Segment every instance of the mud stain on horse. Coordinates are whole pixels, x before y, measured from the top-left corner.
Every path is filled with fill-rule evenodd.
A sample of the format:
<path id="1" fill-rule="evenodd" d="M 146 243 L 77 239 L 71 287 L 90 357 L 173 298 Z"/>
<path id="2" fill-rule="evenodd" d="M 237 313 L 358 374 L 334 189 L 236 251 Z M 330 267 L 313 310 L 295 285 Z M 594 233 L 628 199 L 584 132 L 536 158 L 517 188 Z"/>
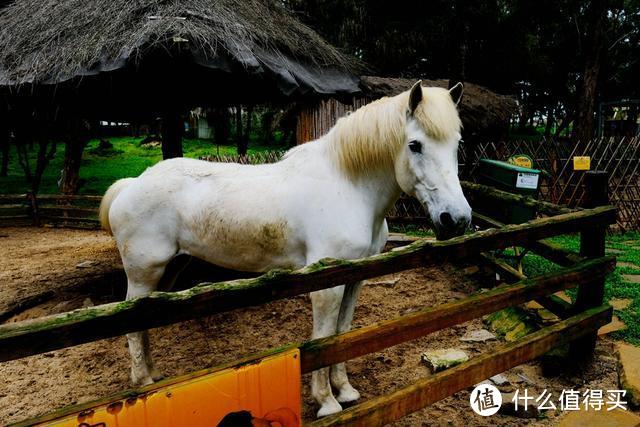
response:
<path id="1" fill-rule="evenodd" d="M 287 220 L 280 220 L 265 222 L 255 218 L 240 218 L 220 212 L 203 211 L 193 216 L 188 225 L 192 233 L 199 239 L 209 245 L 221 245 L 225 250 L 244 251 L 253 248 L 260 251 L 275 254 L 284 252 L 287 239 L 288 225 Z"/>

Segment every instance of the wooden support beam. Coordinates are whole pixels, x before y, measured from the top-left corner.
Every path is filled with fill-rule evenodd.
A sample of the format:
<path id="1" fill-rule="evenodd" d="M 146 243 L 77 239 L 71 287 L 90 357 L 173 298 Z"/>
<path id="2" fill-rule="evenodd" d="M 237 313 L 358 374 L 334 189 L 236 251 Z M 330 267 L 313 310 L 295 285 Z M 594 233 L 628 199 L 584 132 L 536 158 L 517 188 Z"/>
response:
<path id="1" fill-rule="evenodd" d="M 584 258 L 561 247 L 551 242 L 544 240 L 528 242 L 524 247 L 541 256 L 559 265 L 564 266 L 572 265 L 584 259 Z M 474 212 L 473 213 L 473 221 L 478 225 L 490 228 L 502 228 L 505 224 L 487 216 Z"/>
<path id="2" fill-rule="evenodd" d="M 469 361 L 418 381 L 389 394 L 373 398 L 336 414 L 325 417 L 309 424 L 313 427 L 319 427 L 345 425 L 354 426 L 382 426 L 440 400 L 490 377 L 525 362 L 540 356 L 552 348 L 568 343 L 572 340 L 592 333 L 602 326 L 610 322 L 612 311 L 609 305 L 594 308 L 528 335 L 516 342 L 500 345 L 488 352 L 473 358 Z"/>
<path id="3" fill-rule="evenodd" d="M 272 271 L 257 278 L 217 283 L 205 283 L 181 292 L 155 292 L 148 296 L 123 302 L 95 306 L 23 322 L 0 325 L 0 362 L 88 342 L 240 308 L 264 303 L 405 270 L 468 257 L 486 251 L 514 245 L 520 245 L 547 237 L 588 228 L 598 224 L 615 222 L 615 208 L 604 207 L 535 220 L 528 223 L 487 230 L 443 241 L 421 240 L 391 252 L 357 260 L 341 260 L 325 259 L 297 271 Z"/>
<path id="4" fill-rule="evenodd" d="M 589 171 L 586 175 L 585 185 L 586 207 L 591 208 L 608 204 L 608 182 L 609 176 L 607 172 Z M 589 258 L 596 258 L 604 255 L 607 224 L 596 224 L 595 226 L 581 232 L 580 245 L 580 255 Z M 584 283 L 579 286 L 575 304 L 575 310 L 580 311 L 603 304 L 604 295 L 605 278 L 598 278 L 594 277 L 592 281 Z M 592 355 L 595 348 L 597 333 L 595 332 L 572 344 L 570 354 L 575 358 L 583 359 Z"/>
<path id="5" fill-rule="evenodd" d="M 604 257 L 597 260 L 589 261 L 570 268 L 537 277 L 525 279 L 514 284 L 503 285 L 486 292 L 478 293 L 463 299 L 435 307 L 425 309 L 394 319 L 385 321 L 365 327 L 356 329 L 346 333 L 312 341 L 301 345 L 301 368 L 304 374 L 319 368 L 348 360 L 393 346 L 472 319 L 555 292 L 569 288 L 595 277 L 603 277 L 616 267 L 613 257 Z"/>
<path id="6" fill-rule="evenodd" d="M 535 209 L 547 215 L 556 215 L 577 211 L 566 207 L 538 200 L 528 196 L 524 196 L 511 193 L 488 186 L 465 181 L 461 181 L 462 188 L 471 194 L 472 198 L 478 196 L 482 198 L 486 198 L 499 202 L 515 204 Z"/>
<path id="7" fill-rule="evenodd" d="M 511 282 L 524 279 L 527 277 L 505 262 L 487 253 L 484 253 L 480 255 L 482 262 L 488 265 L 496 272 L 500 274 L 505 278 L 507 282 Z M 571 304 L 552 294 L 535 298 L 535 301 L 557 316 L 562 319 L 570 317 L 573 312 Z"/>

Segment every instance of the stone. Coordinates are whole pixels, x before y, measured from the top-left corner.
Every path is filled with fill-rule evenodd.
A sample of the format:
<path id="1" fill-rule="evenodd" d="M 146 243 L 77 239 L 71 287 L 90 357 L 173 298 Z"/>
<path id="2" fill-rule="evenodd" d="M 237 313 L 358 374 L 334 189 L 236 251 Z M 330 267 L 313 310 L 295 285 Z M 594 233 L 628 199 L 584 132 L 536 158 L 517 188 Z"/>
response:
<path id="1" fill-rule="evenodd" d="M 432 350 L 422 353 L 421 358 L 429 367 L 432 373 L 435 373 L 460 364 L 469 360 L 468 354 L 464 350 L 448 348 L 450 349 L 444 349 Z"/>
<path id="2" fill-rule="evenodd" d="M 616 310 L 623 310 L 627 308 L 633 301 L 633 300 L 628 298 L 620 299 L 614 298 L 609 301 L 609 304 Z"/>
<path id="3" fill-rule="evenodd" d="M 471 265 L 473 266 L 464 267 L 466 268 L 462 269 L 463 274 L 468 275 L 472 275 L 477 273 L 481 270 L 480 269 L 477 265 Z"/>
<path id="4" fill-rule="evenodd" d="M 607 411 L 606 409 L 598 411 L 593 410 L 587 411 L 582 410 L 578 411 L 565 411 L 557 426 L 560 427 L 589 427 L 596 426 L 619 427 L 625 427 L 638 426 L 640 423 L 640 417 L 634 413 L 616 408 L 615 410 Z"/>
<path id="5" fill-rule="evenodd" d="M 484 318 L 485 323 L 500 336 L 503 336 L 506 341 L 513 342 L 538 329 L 538 328 L 530 313 L 520 307 L 510 307 L 489 315 Z"/>
<path id="6" fill-rule="evenodd" d="M 534 399 L 527 402 L 527 410 L 524 409 L 524 402 L 521 400 L 518 401 L 517 410 L 514 400 L 515 393 L 502 393 L 502 404 L 498 412 L 505 415 L 515 416 L 521 418 L 536 418 L 540 415 L 540 411 Z"/>
<path id="7" fill-rule="evenodd" d="M 491 377 L 490 378 L 490 379 L 495 385 L 500 386 L 504 385 L 508 383 L 509 383 L 509 379 L 504 375 L 502 374 L 498 374 Z"/>
<path id="8" fill-rule="evenodd" d="M 402 242 L 403 243 L 409 243 L 414 242 L 420 239 L 419 237 L 414 236 L 410 236 L 406 234 L 402 233 L 395 233 L 391 232 L 393 233 L 389 233 L 388 237 L 387 242 L 396 243 Z"/>
<path id="9" fill-rule="evenodd" d="M 543 309 L 543 306 L 538 303 L 535 301 L 530 301 L 525 304 L 525 308 L 532 310 L 538 310 Z"/>
<path id="10" fill-rule="evenodd" d="M 565 291 L 558 291 L 560 292 L 556 292 L 554 295 L 564 300 L 565 302 L 572 303 L 572 298 L 567 295 Z"/>
<path id="11" fill-rule="evenodd" d="M 460 341 L 467 342 L 484 342 L 488 340 L 497 339 L 496 335 L 485 329 L 480 329 L 478 330 L 470 331 L 460 338 Z"/>
<path id="12" fill-rule="evenodd" d="M 640 348 L 634 346 L 623 342 L 617 342 L 616 347 L 618 362 L 618 371 L 620 387 L 628 391 L 625 397 L 629 404 L 635 407 L 640 407 Z"/>
<path id="13" fill-rule="evenodd" d="M 640 275 L 632 274 L 623 274 L 622 276 L 624 280 L 630 283 L 636 284 L 640 284 Z"/>
<path id="14" fill-rule="evenodd" d="M 89 261 L 84 261 L 76 265 L 76 268 L 89 268 L 93 266 L 98 263 L 96 261 L 92 261 L 88 260 Z"/>
<path id="15" fill-rule="evenodd" d="M 617 267 L 629 268 L 636 269 L 640 269 L 640 266 L 636 265 L 636 264 L 629 262 L 622 261 L 618 261 L 616 264 Z"/>
<path id="16" fill-rule="evenodd" d="M 399 281 L 398 277 L 386 280 L 369 280 L 363 281 L 367 284 L 371 286 L 373 286 L 394 287 Z"/>
<path id="17" fill-rule="evenodd" d="M 92 307 L 95 305 L 91 299 L 92 298 L 86 298 L 84 299 L 83 304 L 83 308 Z"/>
<path id="18" fill-rule="evenodd" d="M 598 329 L 598 335 L 603 336 L 608 334 L 614 332 L 626 329 L 627 327 L 625 323 L 621 321 L 618 317 L 614 315 L 610 323 L 605 325 Z"/>

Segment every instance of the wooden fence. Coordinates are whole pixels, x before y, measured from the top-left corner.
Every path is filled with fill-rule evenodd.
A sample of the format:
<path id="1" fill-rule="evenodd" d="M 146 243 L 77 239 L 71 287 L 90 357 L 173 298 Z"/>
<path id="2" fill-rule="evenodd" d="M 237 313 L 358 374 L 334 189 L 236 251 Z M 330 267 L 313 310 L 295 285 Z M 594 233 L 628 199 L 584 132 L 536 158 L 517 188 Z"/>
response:
<path id="1" fill-rule="evenodd" d="M 6 195 L 0 195 L 0 226 L 13 226 L 32 225 L 55 226 L 73 228 L 83 228 L 94 229 L 99 228 L 98 212 L 101 196 L 83 195 L 36 195 L 29 193 L 28 194 Z"/>
<path id="2" fill-rule="evenodd" d="M 608 206 L 574 210 L 470 183 L 466 188 L 473 203 L 491 203 L 516 204 L 533 207 L 546 216 L 520 225 L 505 225 L 476 213 L 476 220 L 493 228 L 444 241 L 420 240 L 390 252 L 356 260 L 325 259 L 297 271 L 273 271 L 256 278 L 217 283 L 203 283 L 191 289 L 173 293 L 155 292 L 148 296 L 123 302 L 90 307 L 23 322 L 0 325 L 0 361 L 6 361 L 105 338 L 259 304 L 418 267 L 433 265 L 447 261 L 481 257 L 485 263 L 499 272 L 511 271 L 508 265 L 492 256 L 490 251 L 517 245 L 529 248 L 563 267 L 552 273 L 528 278 L 519 273 L 504 276 L 513 280 L 508 283 L 441 306 L 423 308 L 409 314 L 334 336 L 291 345 L 247 358 L 225 367 L 243 365 L 291 348 L 300 348 L 302 373 L 371 353 L 515 305 L 535 300 L 556 313 L 563 320 L 514 342 L 496 346 L 490 351 L 456 367 L 418 381 L 394 392 L 365 401 L 342 412 L 313 422 L 313 426 L 344 425 L 380 425 L 385 424 L 501 372 L 539 356 L 559 345 L 571 342 L 575 357 L 587 355 L 593 348 L 597 329 L 610 321 L 612 310 L 602 300 L 605 276 L 615 268 L 615 258 L 604 256 L 604 229 L 616 219 L 615 208 Z M 581 254 L 574 254 L 553 246 L 542 239 L 571 232 L 582 232 Z M 578 296 L 575 305 L 557 301 L 550 294 L 578 285 Z M 58 410 L 57 416 L 91 408 L 100 401 Z M 109 399 L 130 399 L 136 393 L 129 392 Z M 152 384 L 136 392 L 142 394 L 154 391 Z M 47 416 L 21 425 L 51 420 Z M 213 367 L 202 374 L 221 369 Z"/>
<path id="3" fill-rule="evenodd" d="M 573 171 L 573 156 L 591 156 L 591 170 L 606 171 L 609 176 L 609 195 L 611 203 L 618 208 L 617 227 L 623 231 L 631 230 L 640 231 L 640 137 L 632 138 L 600 138 L 575 143 L 565 140 L 546 139 L 531 141 L 484 142 L 471 144 L 460 151 L 461 173 L 463 179 L 473 180 L 479 159 L 484 158 L 504 160 L 516 154 L 527 154 L 534 160 L 534 167 L 544 171 L 540 181 L 540 196 L 543 200 L 572 207 L 582 206 L 585 198 L 585 171 Z"/>

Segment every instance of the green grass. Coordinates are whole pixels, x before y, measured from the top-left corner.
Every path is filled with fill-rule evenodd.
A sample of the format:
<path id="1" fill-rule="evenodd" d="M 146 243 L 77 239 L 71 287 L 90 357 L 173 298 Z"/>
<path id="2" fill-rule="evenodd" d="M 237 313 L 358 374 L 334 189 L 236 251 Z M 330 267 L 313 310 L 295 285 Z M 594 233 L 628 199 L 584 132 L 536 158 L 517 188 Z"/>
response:
<path id="1" fill-rule="evenodd" d="M 640 285 L 626 282 L 622 276 L 624 274 L 640 274 L 640 233 L 631 232 L 622 234 L 608 235 L 606 239 L 606 247 L 619 250 L 624 253 L 615 254 L 618 262 L 627 262 L 635 264 L 638 268 L 617 266 L 615 270 L 607 276 L 605 283 L 605 301 L 608 302 L 612 299 L 631 299 L 632 303 L 626 308 L 622 310 L 616 310 L 615 313 L 626 325 L 628 329 L 610 334 L 614 338 L 624 340 L 635 345 L 640 345 Z M 531 276 L 552 272 L 562 268 L 538 255 L 528 253 L 523 260 L 523 269 L 526 275 Z M 568 250 L 579 253 L 580 239 L 578 235 L 564 235 L 548 239 L 552 242 Z M 433 235 L 421 229 L 408 227 L 407 229 L 392 230 L 422 237 Z M 569 289 L 566 293 L 575 301 L 577 289 Z M 503 254 L 514 255 L 513 249 L 506 249 Z M 637 240 L 636 244 L 624 243 Z M 514 266 L 516 261 L 507 259 Z"/>
<path id="2" fill-rule="evenodd" d="M 137 176 L 146 169 L 162 159 L 161 147 L 140 147 L 139 143 L 143 138 L 121 137 L 108 138 L 113 145 L 113 149 L 107 150 L 97 150 L 99 140 L 93 140 L 89 142 L 85 150 L 80 171 L 80 176 L 85 182 L 80 189 L 80 194 L 103 194 L 110 184 L 120 178 Z M 7 177 L 0 177 L 0 194 L 9 194 L 24 193 L 30 191 L 31 185 L 26 182 L 23 171 L 18 162 L 15 146 L 11 147 L 9 168 Z M 206 155 L 236 155 L 236 146 L 218 146 L 209 140 L 186 139 L 182 142 L 185 157 L 197 158 Z M 56 155 L 47 167 L 43 175 L 40 193 L 45 194 L 54 194 L 59 192 L 57 185 L 64 158 L 64 144 L 58 144 Z M 254 144 L 250 144 L 248 152 L 253 153 L 281 147 L 282 146 L 267 147 Z M 31 170 L 35 169 L 37 148 L 29 151 Z"/>
<path id="3" fill-rule="evenodd" d="M 620 250 L 624 252 L 616 255 L 618 262 L 623 261 L 634 263 L 639 268 L 633 268 L 617 266 L 615 270 L 605 280 L 605 302 L 615 298 L 619 299 L 627 298 L 633 301 L 628 307 L 622 310 L 616 310 L 615 313 L 626 325 L 628 329 L 610 334 L 613 338 L 621 339 L 636 345 L 640 345 L 640 285 L 626 282 L 621 274 L 640 274 L 640 250 L 633 247 L 640 247 L 640 233 L 625 233 L 621 234 L 608 235 L 606 239 L 606 247 Z M 560 267 L 535 254 L 527 254 L 523 261 L 523 268 L 526 275 L 532 276 L 554 271 Z M 566 235 L 549 239 L 554 243 L 574 252 L 579 252 L 580 240 L 578 235 Z M 575 301 L 576 289 L 567 290 L 567 294 Z M 639 243 L 634 245 L 623 242 L 637 240 Z"/>

